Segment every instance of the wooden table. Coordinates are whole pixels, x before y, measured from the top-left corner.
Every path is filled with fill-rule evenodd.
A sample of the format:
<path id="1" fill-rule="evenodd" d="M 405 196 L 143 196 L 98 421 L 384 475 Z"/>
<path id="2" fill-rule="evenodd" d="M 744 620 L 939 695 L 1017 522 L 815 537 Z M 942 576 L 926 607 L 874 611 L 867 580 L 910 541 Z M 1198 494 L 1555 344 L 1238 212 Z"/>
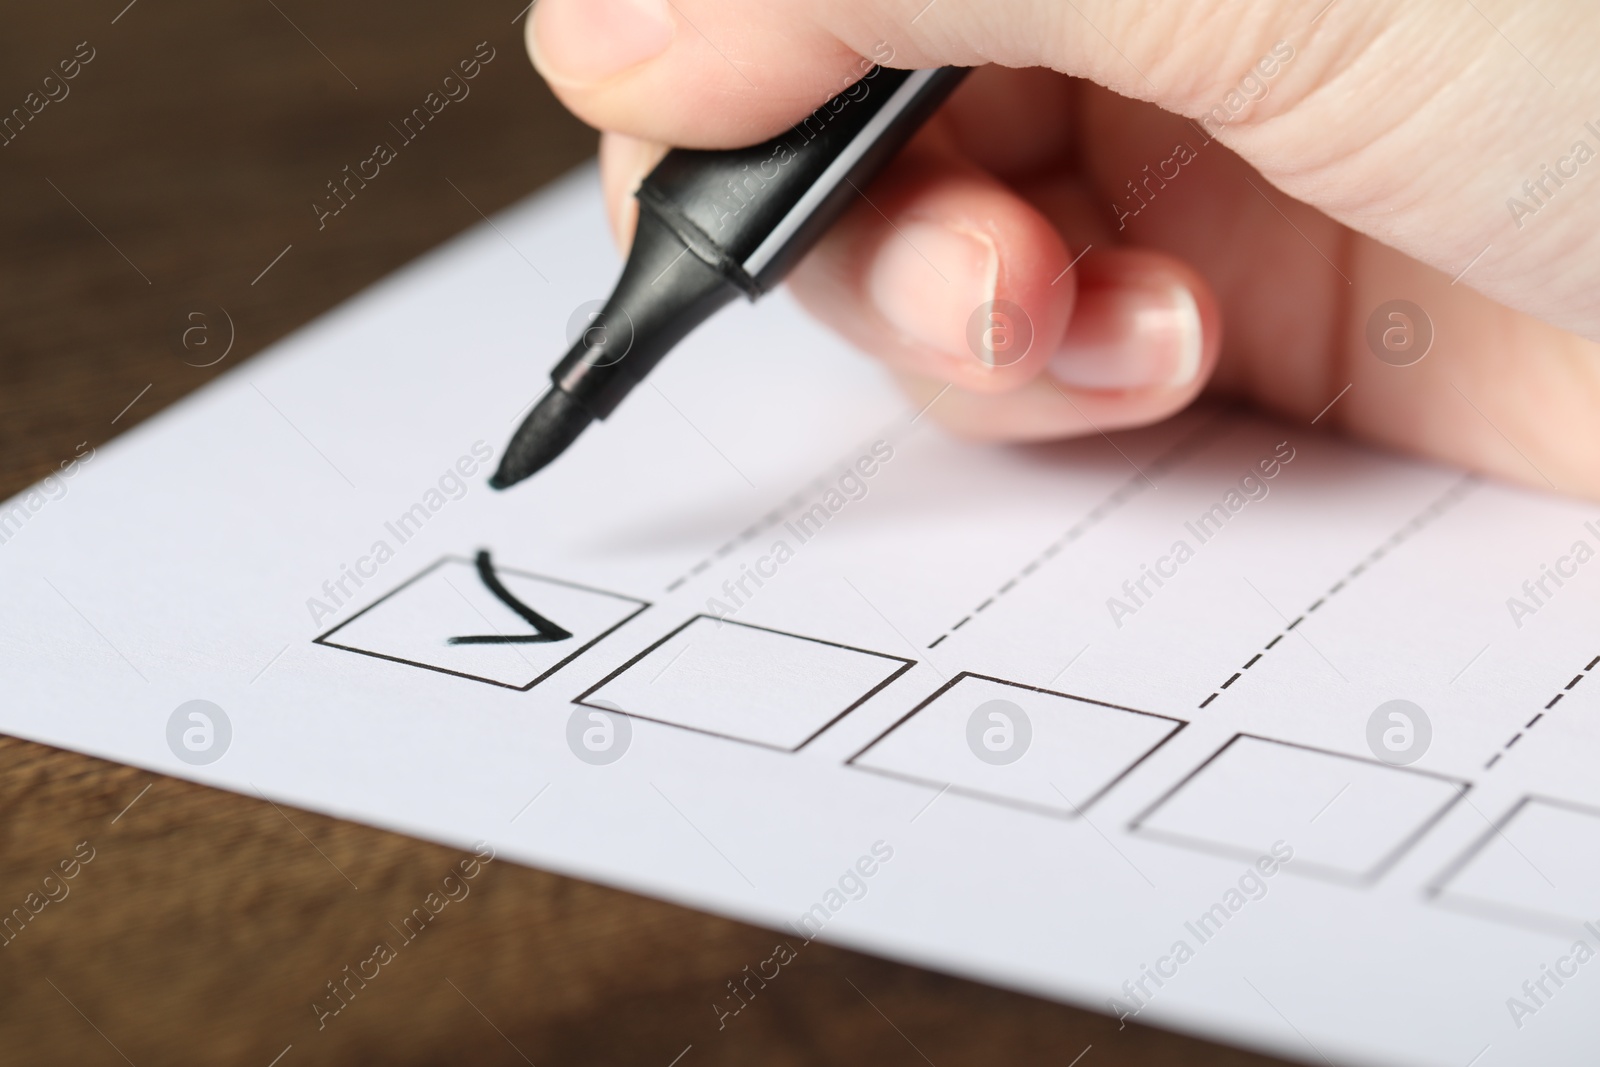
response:
<path id="1" fill-rule="evenodd" d="M 0 951 L 0 1060 L 7 1064 L 485 1063 L 699 1065 L 714 1063 L 1067 1064 L 1091 1045 L 1081 1064 L 1263 1064 L 1274 1062 L 1016 994 L 816 944 L 720 1032 L 712 1005 L 744 966 L 771 954 L 772 932 L 501 862 L 319 1031 L 312 1003 L 436 885 L 460 854 L 446 848 L 8 738 L 0 738 L 0 909 L 22 906 L 63 859 L 94 856 Z M 524 60 L 517 0 L 318 4 L 302 1 L 98 0 L 88 4 L 12 5 L 0 38 L 0 114 L 25 104 L 28 92 L 67 93 L 9 131 L 0 153 L 0 303 L 0 498 L 23 489 L 79 450 L 123 432 L 439 242 L 536 188 L 593 152 L 594 135 L 560 110 Z M 485 40 L 495 53 L 470 88 L 334 217 L 319 219 L 313 205 L 463 59 Z M 215 352 L 176 344 L 192 310 L 225 307 L 237 339 L 220 364 L 198 369 Z M 74 56 L 91 56 L 70 81 L 43 82 Z"/>

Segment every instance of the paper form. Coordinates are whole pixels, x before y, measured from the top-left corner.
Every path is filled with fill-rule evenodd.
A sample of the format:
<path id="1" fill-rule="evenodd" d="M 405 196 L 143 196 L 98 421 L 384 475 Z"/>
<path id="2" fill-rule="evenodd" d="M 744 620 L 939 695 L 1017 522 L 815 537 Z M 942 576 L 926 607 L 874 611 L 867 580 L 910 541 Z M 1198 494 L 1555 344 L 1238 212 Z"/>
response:
<path id="1" fill-rule="evenodd" d="M 1600 749 L 1599 508 L 1361 449 L 1305 427 L 1201 408 L 1144 431 L 1031 447 L 979 447 L 950 440 L 897 393 L 876 366 L 804 318 L 785 295 L 731 309 L 698 332 L 607 420 L 540 476 L 501 495 L 483 483 L 526 404 L 542 391 L 574 308 L 606 294 L 617 272 L 593 172 L 582 172 L 438 250 L 97 452 L 67 484 L 18 496 L 0 509 L 1 729 L 8 733 L 464 847 L 486 840 L 504 857 L 809 936 L 1310 1062 L 1452 1065 L 1589 1063 L 1600 1032 Z M 724 989 L 707 989 L 708 1019 L 736 1007 Z"/>

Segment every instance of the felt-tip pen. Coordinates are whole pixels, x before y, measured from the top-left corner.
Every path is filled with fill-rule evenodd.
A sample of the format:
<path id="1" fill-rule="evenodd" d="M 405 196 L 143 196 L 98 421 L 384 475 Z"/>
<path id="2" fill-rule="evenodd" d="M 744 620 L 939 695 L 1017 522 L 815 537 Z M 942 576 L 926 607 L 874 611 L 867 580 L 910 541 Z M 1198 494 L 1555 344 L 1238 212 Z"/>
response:
<path id="1" fill-rule="evenodd" d="M 611 297 L 552 372 L 552 384 L 515 433 L 490 484 L 504 490 L 553 462 L 596 419 L 605 419 L 670 349 L 719 309 L 741 296 L 754 300 L 777 285 L 951 93 L 968 71 L 951 67 L 913 71 L 876 67 L 786 132 L 762 144 L 734 150 L 671 150 L 638 188 L 639 216 L 631 251 Z"/>

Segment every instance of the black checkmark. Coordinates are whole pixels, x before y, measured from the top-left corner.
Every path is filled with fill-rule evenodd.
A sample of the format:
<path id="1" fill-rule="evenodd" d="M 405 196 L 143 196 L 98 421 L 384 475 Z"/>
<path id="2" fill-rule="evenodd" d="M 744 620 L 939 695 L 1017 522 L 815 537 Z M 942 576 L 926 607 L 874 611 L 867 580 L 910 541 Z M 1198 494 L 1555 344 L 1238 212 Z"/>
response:
<path id="1" fill-rule="evenodd" d="M 471 645 L 544 643 L 564 641 L 573 636 L 570 632 L 544 617 L 518 600 L 499 580 L 495 573 L 488 550 L 480 550 L 476 557 L 476 568 L 481 581 L 498 599 L 533 627 L 536 633 L 513 635 L 475 635 L 451 637 L 446 643 L 453 645 Z"/>

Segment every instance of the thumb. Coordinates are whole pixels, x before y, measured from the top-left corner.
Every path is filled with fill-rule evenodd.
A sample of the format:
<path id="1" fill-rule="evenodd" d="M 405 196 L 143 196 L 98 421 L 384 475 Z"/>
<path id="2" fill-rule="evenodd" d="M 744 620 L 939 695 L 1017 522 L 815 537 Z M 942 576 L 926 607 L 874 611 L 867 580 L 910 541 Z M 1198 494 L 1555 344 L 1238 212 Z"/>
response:
<path id="1" fill-rule="evenodd" d="M 733 147 L 775 135 L 864 74 L 863 59 L 897 68 L 960 66 L 1046 67 L 1091 79 L 1116 91 L 1181 112 L 1196 112 L 1238 82 L 1239 71 L 1218 56 L 1231 56 L 1247 67 L 1284 35 L 1284 26 L 1307 24 L 1324 1 L 1280 4 L 1273 19 L 1227 17 L 1221 0 L 931 0 L 540 0 L 528 20 L 529 49 L 536 67 L 571 109 L 596 127 L 686 147 Z"/>
<path id="2" fill-rule="evenodd" d="M 1600 27 L 1600 7 L 1533 3 L 1497 24 L 1472 4 L 1435 0 L 1408 3 L 1290 0 L 1269 4 L 1201 0 L 539 0 L 527 24 L 533 62 L 566 104 L 591 125 L 660 143 L 706 148 L 751 144 L 779 133 L 862 75 L 863 58 L 896 68 L 991 65 L 1052 68 L 1190 117 L 1200 133 L 1230 146 L 1280 190 L 1452 277 L 1472 271 L 1466 284 L 1512 307 L 1591 338 L 1600 338 L 1591 235 L 1600 231 L 1600 199 L 1570 194 L 1554 197 L 1554 219 L 1544 208 L 1571 170 L 1577 139 L 1589 160 L 1593 92 L 1600 73 L 1585 52 Z M 1548 177 L 1537 163 L 1551 159 L 1564 178 Z M 1539 226 L 1527 224 L 1528 202 L 1538 205 Z M 1522 188 L 1532 200 L 1505 199 Z"/>

